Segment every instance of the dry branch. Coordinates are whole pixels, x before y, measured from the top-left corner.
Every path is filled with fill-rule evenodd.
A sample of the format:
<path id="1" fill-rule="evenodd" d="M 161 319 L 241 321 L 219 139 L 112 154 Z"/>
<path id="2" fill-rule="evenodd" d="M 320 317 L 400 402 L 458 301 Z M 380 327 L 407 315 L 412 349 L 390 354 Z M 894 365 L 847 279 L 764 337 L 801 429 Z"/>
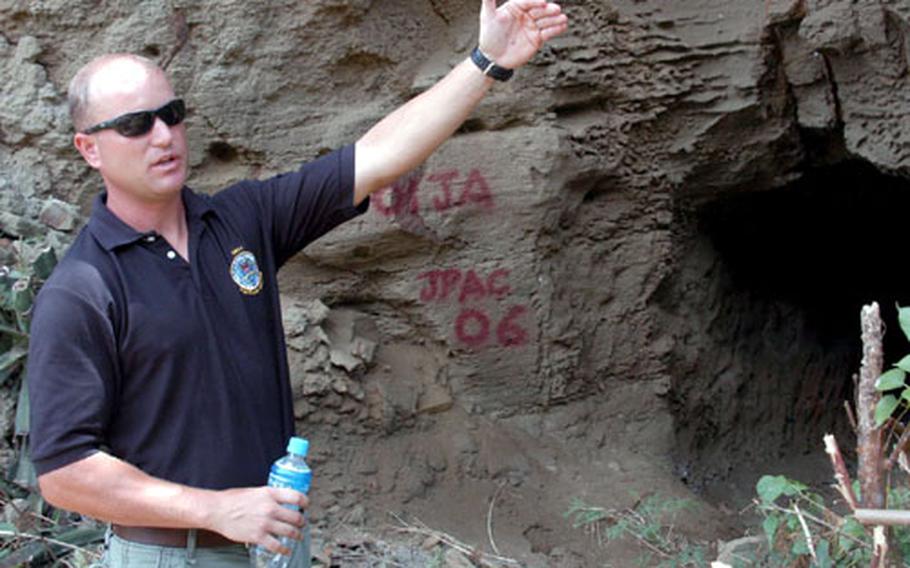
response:
<path id="1" fill-rule="evenodd" d="M 861 309 L 861 336 L 863 347 L 863 355 L 856 398 L 856 408 L 858 423 L 857 440 L 858 474 L 861 490 L 861 500 L 864 508 L 883 509 L 886 503 L 885 467 L 883 449 L 883 430 L 876 424 L 875 415 L 876 407 L 882 395 L 875 387 L 877 379 L 882 375 L 883 361 L 882 339 L 884 333 L 878 304 L 874 302 Z M 874 544 L 871 567 L 883 567 L 887 565 L 888 544 L 886 527 L 879 525 L 874 527 Z"/>
<path id="2" fill-rule="evenodd" d="M 837 488 L 850 507 L 854 511 L 859 507 L 858 502 L 853 490 L 850 476 L 835 438 L 832 434 L 826 434 L 824 438 L 825 449 L 831 460 L 837 482 Z"/>
<path id="3" fill-rule="evenodd" d="M 854 516 L 860 523 L 868 525 L 899 525 L 910 526 L 910 511 L 903 510 L 881 509 L 867 509 L 861 508 L 855 510 Z"/>
<path id="4" fill-rule="evenodd" d="M 899 456 L 904 452 L 910 440 L 910 427 L 908 427 L 903 429 L 900 438 L 894 446 L 891 454 L 886 463 L 886 468 L 889 472 L 897 464 Z"/>
<path id="5" fill-rule="evenodd" d="M 491 499 L 490 502 L 487 515 L 486 525 L 488 537 L 493 552 L 497 555 L 501 555 L 501 554 L 495 542 L 493 535 L 493 512 L 497 498 L 505 486 L 505 482 L 501 482 Z"/>
<path id="6" fill-rule="evenodd" d="M 474 563 L 482 568 L 494 568 L 499 565 L 514 566 L 521 565 L 517 560 L 499 555 L 482 553 L 452 536 L 444 532 L 432 529 L 418 519 L 414 518 L 414 524 L 407 523 L 399 516 L 393 513 L 388 513 L 403 526 L 396 529 L 401 532 L 419 535 L 425 537 L 433 537 L 443 544 L 460 552 L 471 559 Z"/>
<path id="7" fill-rule="evenodd" d="M 857 433 L 857 451 L 859 460 L 858 475 L 860 482 L 863 507 L 881 509 L 885 507 L 885 488 L 883 471 L 882 430 L 876 426 L 875 409 L 881 395 L 875 388 L 875 383 L 882 373 L 883 363 L 882 343 L 883 327 L 878 304 L 874 302 L 870 305 L 864 306 L 861 313 L 863 353 L 857 396 L 857 414 L 859 429 Z"/>
<path id="8" fill-rule="evenodd" d="M 9 537 L 42 542 L 47 544 L 59 546 L 74 551 L 78 551 L 86 554 L 96 559 L 100 559 L 102 555 L 87 548 L 69 543 L 56 539 L 41 535 L 36 535 L 14 531 L 0 530 L 0 537 Z"/>
<path id="9" fill-rule="evenodd" d="M 810 529 L 802 513 L 797 504 L 794 504 L 794 511 L 799 521 L 803 531 L 808 549 L 814 562 L 818 563 L 818 558 L 815 549 Z"/>
<path id="10" fill-rule="evenodd" d="M 850 401 L 845 400 L 844 405 L 848 420 L 854 433 L 858 430 L 857 422 L 854 411 L 849 402 Z M 854 375 L 854 385 L 857 385 L 856 375 Z"/>
<path id="11" fill-rule="evenodd" d="M 812 522 L 831 531 L 838 532 L 840 524 L 832 524 L 832 523 L 810 514 L 802 511 L 803 517 Z M 854 543 L 852 544 L 869 549 L 873 548 L 868 543 L 847 533 L 841 533 L 842 537 Z M 763 504 L 762 506 L 781 513 L 792 514 L 792 510 L 773 504 Z M 839 519 L 841 517 L 834 515 Z"/>
<path id="12" fill-rule="evenodd" d="M 872 560 L 870 564 L 870 568 L 884 568 L 887 564 L 887 555 L 889 547 L 886 530 L 884 526 L 879 525 L 874 527 L 873 532 L 873 553 Z"/>

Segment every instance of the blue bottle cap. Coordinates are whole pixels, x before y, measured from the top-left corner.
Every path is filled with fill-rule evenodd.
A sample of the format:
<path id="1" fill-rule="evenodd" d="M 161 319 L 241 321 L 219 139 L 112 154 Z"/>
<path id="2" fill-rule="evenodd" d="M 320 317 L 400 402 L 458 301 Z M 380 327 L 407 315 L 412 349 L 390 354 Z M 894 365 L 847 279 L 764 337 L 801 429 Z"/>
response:
<path id="1" fill-rule="evenodd" d="M 306 456 L 308 452 L 309 444 L 308 440 L 298 437 L 291 437 L 287 446 L 287 452 L 304 457 Z"/>

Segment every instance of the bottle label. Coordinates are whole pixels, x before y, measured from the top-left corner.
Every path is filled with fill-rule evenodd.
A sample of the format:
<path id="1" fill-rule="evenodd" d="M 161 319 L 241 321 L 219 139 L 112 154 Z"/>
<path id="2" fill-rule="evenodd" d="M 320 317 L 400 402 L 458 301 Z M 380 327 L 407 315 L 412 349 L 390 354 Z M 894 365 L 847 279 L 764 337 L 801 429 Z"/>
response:
<path id="1" fill-rule="evenodd" d="M 273 487 L 286 488 L 290 488 L 306 494 L 309 490 L 311 482 L 312 474 L 310 471 L 295 471 L 282 468 L 273 468 L 270 473 L 268 484 Z"/>

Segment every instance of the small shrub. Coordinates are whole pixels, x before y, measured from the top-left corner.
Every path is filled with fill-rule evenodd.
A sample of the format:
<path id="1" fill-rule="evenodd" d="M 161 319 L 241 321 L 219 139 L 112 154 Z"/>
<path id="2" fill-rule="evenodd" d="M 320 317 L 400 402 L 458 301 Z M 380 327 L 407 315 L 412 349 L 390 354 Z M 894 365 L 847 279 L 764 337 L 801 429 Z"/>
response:
<path id="1" fill-rule="evenodd" d="M 641 566 L 658 566 L 663 568 L 708 567 L 708 546 L 702 543 L 693 543 L 675 529 L 675 520 L 679 512 L 695 508 L 695 503 L 688 499 L 668 498 L 657 495 L 651 495 L 639 501 L 633 508 L 621 510 L 590 506 L 575 498 L 564 516 L 572 520 L 573 528 L 580 528 L 591 534 L 600 545 L 624 539 L 634 539 L 646 550 L 638 560 Z"/>
<path id="2" fill-rule="evenodd" d="M 764 517 L 762 529 L 768 541 L 770 550 L 764 564 L 755 565 L 792 566 L 811 566 L 820 568 L 868 566 L 872 557 L 872 534 L 851 515 L 841 515 L 831 509 L 820 494 L 812 491 L 804 484 L 782 476 L 765 475 L 759 481 L 756 487 L 759 498 L 756 502 L 758 509 Z M 903 558 L 910 558 L 910 530 L 904 527 L 892 527 L 893 541 Z M 896 508 L 905 508 L 910 502 L 910 490 L 902 488 L 889 491 L 889 501 Z M 854 492 L 859 496 L 859 484 L 854 482 Z"/>
<path id="3" fill-rule="evenodd" d="M 18 242 L 19 258 L 15 266 L 0 266 L 0 392 L 17 397 L 16 415 L 10 438 L 6 440 L 16 451 L 16 458 L 7 471 L 0 473 L 0 519 L 7 522 L 0 522 L 0 566 L 89 566 L 89 559 L 97 560 L 97 555 L 88 546 L 102 541 L 104 531 L 95 524 L 47 506 L 38 492 L 35 471 L 28 457 L 29 407 L 25 368 L 28 346 L 30 318 L 34 299 L 41 286 L 50 275 L 58 259 L 53 248 Z"/>

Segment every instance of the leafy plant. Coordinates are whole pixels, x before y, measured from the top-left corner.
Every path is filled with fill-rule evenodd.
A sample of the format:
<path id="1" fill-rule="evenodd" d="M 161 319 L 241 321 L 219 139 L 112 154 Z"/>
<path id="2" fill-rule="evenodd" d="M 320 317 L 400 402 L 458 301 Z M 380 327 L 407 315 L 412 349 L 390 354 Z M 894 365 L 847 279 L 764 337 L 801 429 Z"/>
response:
<path id="1" fill-rule="evenodd" d="M 28 456 L 28 439 L 30 416 L 25 363 L 28 351 L 29 325 L 34 300 L 40 287 L 50 275 L 57 262 L 55 251 L 49 247 L 18 241 L 18 260 L 15 266 L 0 266 L 0 391 L 17 397 L 16 412 L 10 444 L 16 451 L 16 457 L 8 471 L 0 473 L 0 509 L 12 522 L 0 523 L 0 566 L 57 566 L 79 557 L 86 560 L 81 564 L 86 566 L 93 553 L 83 547 L 103 540 L 103 529 L 47 506 L 38 492 L 35 470 Z"/>
<path id="2" fill-rule="evenodd" d="M 34 488 L 36 484 L 34 469 L 27 455 L 27 436 L 29 429 L 29 406 L 25 362 L 28 353 L 29 323 L 34 299 L 41 285 L 50 275 L 57 262 L 55 251 L 50 247 L 33 247 L 19 241 L 19 262 L 15 267 L 0 266 L 0 386 L 17 393 L 16 415 L 12 440 L 18 456 L 11 471 L 7 475 L 8 479 L 26 488 Z"/>
<path id="3" fill-rule="evenodd" d="M 3 548 L 0 552 L 0 566 L 72 566 L 73 562 L 64 559 L 72 554 L 82 559 L 81 565 L 86 566 L 97 561 L 100 555 L 85 547 L 100 542 L 104 535 L 104 529 L 44 517 L 38 527 L 28 531 L 21 531 L 13 523 L 0 523 L 0 536 L 3 540 Z"/>
<path id="4" fill-rule="evenodd" d="M 898 391 L 883 395 L 877 404 L 875 410 L 875 420 L 878 427 L 882 426 L 894 416 L 896 409 L 900 411 L 894 421 L 900 422 L 910 408 L 910 387 L 906 383 L 906 377 L 910 369 L 910 353 L 901 359 L 889 370 L 883 373 L 877 380 L 875 384 L 876 389 L 883 392 L 888 391 Z M 906 337 L 910 341 L 910 308 L 898 306 L 898 319 L 900 327 Z"/>
<path id="5" fill-rule="evenodd" d="M 759 498 L 757 505 L 764 518 L 762 528 L 769 545 L 767 563 L 774 566 L 811 566 L 820 568 L 839 567 L 868 566 L 872 556 L 872 533 L 852 516 L 839 514 L 827 506 L 822 495 L 812 491 L 806 485 L 783 476 L 764 475 L 758 482 L 756 488 Z M 910 558 L 910 529 L 895 527 L 892 533 L 894 541 L 904 558 Z M 889 492 L 889 501 L 896 507 L 901 508 L 910 505 L 910 489 L 900 488 Z M 855 481 L 853 489 L 859 495 L 859 483 Z"/>
<path id="6" fill-rule="evenodd" d="M 863 526 L 851 517 L 842 517 L 829 508 L 820 494 L 810 491 L 806 485 L 782 476 L 765 475 L 758 482 L 756 488 L 759 497 L 758 508 L 764 517 L 762 528 L 769 545 L 769 563 L 778 566 L 801 566 L 809 564 L 823 568 L 867 565 L 871 557 L 872 539 Z"/>
<path id="7" fill-rule="evenodd" d="M 669 568 L 696 567 L 706 567 L 708 547 L 702 543 L 692 543 L 682 534 L 674 530 L 675 519 L 680 512 L 696 507 L 692 500 L 650 495 L 637 503 L 633 508 L 621 510 L 590 506 L 579 499 L 573 499 L 564 517 L 572 519 L 573 528 L 581 528 L 590 533 L 600 545 L 625 538 L 632 538 L 647 550 L 639 559 L 639 564 Z"/>

